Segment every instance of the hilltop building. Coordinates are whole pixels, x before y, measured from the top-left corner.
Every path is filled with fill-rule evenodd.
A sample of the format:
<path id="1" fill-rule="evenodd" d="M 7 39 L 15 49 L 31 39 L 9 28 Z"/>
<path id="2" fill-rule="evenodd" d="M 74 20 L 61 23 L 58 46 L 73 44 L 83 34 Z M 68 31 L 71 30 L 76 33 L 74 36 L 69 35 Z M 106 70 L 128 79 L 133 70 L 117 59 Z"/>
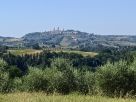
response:
<path id="1" fill-rule="evenodd" d="M 51 34 L 61 34 L 64 30 L 65 29 L 62 30 L 61 31 L 59 27 L 57 27 L 57 30 L 54 26 L 53 30 L 50 31 Z"/>

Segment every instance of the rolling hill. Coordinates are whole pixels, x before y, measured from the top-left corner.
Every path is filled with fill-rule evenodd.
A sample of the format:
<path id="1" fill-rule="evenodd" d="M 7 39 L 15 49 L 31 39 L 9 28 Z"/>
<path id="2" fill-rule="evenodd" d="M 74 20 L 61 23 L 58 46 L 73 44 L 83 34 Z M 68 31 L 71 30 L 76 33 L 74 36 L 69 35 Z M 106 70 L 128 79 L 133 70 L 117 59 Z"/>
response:
<path id="1" fill-rule="evenodd" d="M 120 35 L 97 35 L 92 33 L 88 33 L 79 31 L 71 30 L 59 30 L 59 29 L 57 30 L 41 32 L 36 32 L 27 34 L 20 38 L 8 37 L 1 37 L 0 35 L 0 45 L 4 45 L 14 47 L 30 47 L 34 44 L 38 43 L 40 46 L 48 48 L 53 47 L 59 48 L 61 47 L 65 48 L 82 49 L 92 50 L 96 49 L 105 48 L 117 48 L 121 46 L 136 46 L 136 36 Z"/>

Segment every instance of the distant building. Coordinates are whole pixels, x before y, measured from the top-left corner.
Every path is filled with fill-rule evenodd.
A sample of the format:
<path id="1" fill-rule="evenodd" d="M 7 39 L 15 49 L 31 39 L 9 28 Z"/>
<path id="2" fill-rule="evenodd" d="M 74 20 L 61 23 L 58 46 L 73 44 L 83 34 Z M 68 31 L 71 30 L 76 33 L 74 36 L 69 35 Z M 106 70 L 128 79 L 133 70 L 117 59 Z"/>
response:
<path id="1" fill-rule="evenodd" d="M 59 26 L 56 30 L 55 28 L 55 26 L 52 31 L 49 32 L 52 34 L 60 34 L 64 31 L 62 30 L 60 30 Z"/>

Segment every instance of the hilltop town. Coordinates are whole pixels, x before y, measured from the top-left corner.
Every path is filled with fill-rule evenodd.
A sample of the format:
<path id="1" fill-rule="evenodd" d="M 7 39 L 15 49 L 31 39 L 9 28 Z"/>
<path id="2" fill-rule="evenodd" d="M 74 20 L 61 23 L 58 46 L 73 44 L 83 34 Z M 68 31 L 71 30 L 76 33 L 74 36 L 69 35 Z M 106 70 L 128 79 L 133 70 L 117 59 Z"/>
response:
<path id="1" fill-rule="evenodd" d="M 41 47 L 50 48 L 54 47 L 57 48 L 67 48 L 85 50 L 90 51 L 99 49 L 104 48 L 112 48 L 127 47 L 131 46 L 135 47 L 136 45 L 136 36 L 118 35 L 100 35 L 92 33 L 88 33 L 75 30 L 68 30 L 60 29 L 58 26 L 57 28 L 53 28 L 53 29 L 49 31 L 39 32 L 30 33 L 26 34 L 22 37 L 21 38 L 7 37 L 0 37 L 0 45 L 2 45 L 12 47 L 18 47 L 22 48 L 27 47 L 31 47 L 36 44 L 37 44 Z"/>

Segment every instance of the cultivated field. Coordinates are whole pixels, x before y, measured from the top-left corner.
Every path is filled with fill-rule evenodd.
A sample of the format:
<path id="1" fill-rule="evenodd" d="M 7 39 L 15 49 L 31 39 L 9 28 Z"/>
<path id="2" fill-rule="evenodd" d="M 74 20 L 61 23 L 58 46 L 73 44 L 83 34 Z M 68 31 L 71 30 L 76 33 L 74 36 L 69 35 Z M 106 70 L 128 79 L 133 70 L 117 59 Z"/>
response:
<path id="1" fill-rule="evenodd" d="M 80 54 L 86 57 L 87 56 L 93 57 L 97 55 L 98 55 L 98 53 L 92 52 L 88 52 L 80 51 L 68 50 L 64 50 L 60 51 L 62 50 L 58 51 L 60 50 L 54 52 L 62 52 L 71 53 L 75 53 Z"/>
<path id="2" fill-rule="evenodd" d="M 136 100 L 132 99 L 127 99 L 115 98 L 111 98 L 99 96 L 91 96 L 75 95 L 68 95 L 64 96 L 58 95 L 52 95 L 52 96 L 44 94 L 45 93 L 14 93 L 10 94 L 6 94 L 2 95 L 1 93 L 0 98 L 0 102 L 136 102 Z"/>
<path id="3" fill-rule="evenodd" d="M 33 54 L 42 52 L 42 50 L 26 49 L 22 49 L 18 50 L 9 50 L 9 52 L 15 55 L 19 55 L 28 54 Z M 93 57 L 97 55 L 99 53 L 91 52 L 78 51 L 70 50 L 50 50 L 53 52 L 59 52 L 72 53 L 80 54 L 84 56 L 88 56 Z"/>
<path id="4" fill-rule="evenodd" d="M 42 52 L 42 50 L 38 50 L 30 49 L 21 49 L 19 50 L 9 50 L 9 52 L 15 55 L 19 55 L 28 54 L 33 54 Z"/>

